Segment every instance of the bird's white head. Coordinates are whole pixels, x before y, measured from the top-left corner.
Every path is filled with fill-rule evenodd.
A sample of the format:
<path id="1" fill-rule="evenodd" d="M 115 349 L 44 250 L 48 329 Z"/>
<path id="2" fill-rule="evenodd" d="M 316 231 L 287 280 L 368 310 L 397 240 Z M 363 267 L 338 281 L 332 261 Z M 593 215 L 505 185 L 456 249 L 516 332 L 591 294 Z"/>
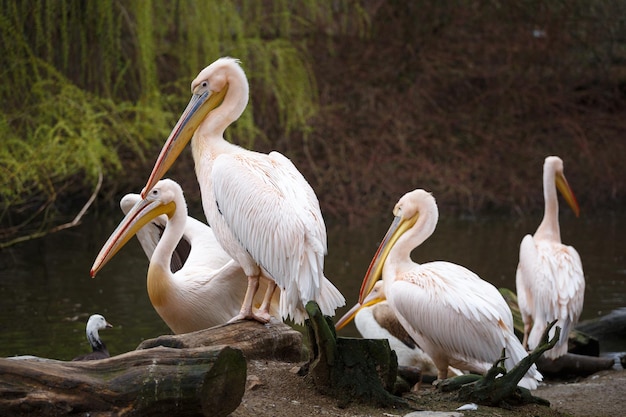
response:
<path id="1" fill-rule="evenodd" d="M 243 80 L 245 85 L 246 93 L 248 89 L 247 77 L 240 64 L 240 60 L 229 57 L 224 57 L 217 60 L 202 70 L 191 83 L 191 91 L 192 95 L 200 93 L 207 90 L 213 93 L 219 93 L 228 88 L 233 80 Z M 248 94 L 242 94 L 242 98 L 247 104 Z"/>
<path id="2" fill-rule="evenodd" d="M 159 181 L 145 198 L 146 202 L 155 202 L 161 205 L 166 206 L 173 203 L 176 209 L 166 212 L 170 218 L 176 210 L 186 210 L 186 205 L 182 189 L 178 183 L 170 179 L 164 179 Z"/>
<path id="3" fill-rule="evenodd" d="M 439 214 L 435 199 L 432 194 L 422 189 L 417 189 L 403 195 L 399 200 L 394 207 L 393 213 L 395 217 L 398 217 L 406 221 L 410 219 L 415 219 L 407 228 L 411 228 L 420 215 L 434 219 L 434 224 L 436 225 Z M 432 228 L 431 233 L 434 231 L 434 227 Z"/>
<path id="4" fill-rule="evenodd" d="M 87 324 L 86 329 L 87 334 L 93 333 L 103 329 L 114 327 L 110 323 L 109 324 L 102 315 L 98 314 L 94 314 L 89 317 Z"/>

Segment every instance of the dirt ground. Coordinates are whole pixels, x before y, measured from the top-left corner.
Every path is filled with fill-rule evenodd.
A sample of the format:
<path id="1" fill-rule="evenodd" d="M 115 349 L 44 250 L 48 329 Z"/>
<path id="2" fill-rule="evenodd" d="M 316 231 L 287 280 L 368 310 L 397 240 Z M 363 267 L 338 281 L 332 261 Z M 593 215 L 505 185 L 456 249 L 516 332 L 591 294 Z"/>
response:
<path id="1" fill-rule="evenodd" d="M 385 409 L 353 403 L 344 408 L 338 407 L 338 400 L 317 393 L 310 380 L 295 374 L 300 364 L 266 361 L 250 361 L 248 368 L 248 381 L 245 394 L 239 407 L 232 413 L 232 417 L 248 417 L 273 416 L 277 417 L 308 416 L 331 416 L 342 417 L 365 416 L 404 416 L 416 410 L 426 410 L 452 412 L 464 404 L 454 400 L 453 395 L 441 394 L 429 386 L 423 386 L 418 394 L 408 394 L 404 396 L 411 408 L 403 409 Z M 533 394 L 550 401 L 551 406 L 527 405 L 508 409 L 480 406 L 474 411 L 465 411 L 458 415 L 478 416 L 527 417 L 533 416 L 556 417 L 577 416 L 584 417 L 611 417 L 625 414 L 622 403 L 626 395 L 626 371 L 622 370 L 602 372 L 574 382 L 545 383 Z M 448 412 L 444 415 L 457 415 Z"/>

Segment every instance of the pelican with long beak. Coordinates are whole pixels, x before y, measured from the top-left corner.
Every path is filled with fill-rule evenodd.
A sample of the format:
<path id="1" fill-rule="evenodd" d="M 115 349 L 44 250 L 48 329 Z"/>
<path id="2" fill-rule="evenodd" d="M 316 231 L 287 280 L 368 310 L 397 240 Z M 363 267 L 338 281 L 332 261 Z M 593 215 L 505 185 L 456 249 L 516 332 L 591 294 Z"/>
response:
<path id="1" fill-rule="evenodd" d="M 450 366 L 466 371 L 484 374 L 502 354 L 502 348 L 506 349 L 505 368 L 511 369 L 528 354 L 515 336 L 512 314 L 506 302 L 495 287 L 464 267 L 453 263 L 441 261 L 418 264 L 411 260 L 409 253 L 434 233 L 438 218 L 438 210 L 435 200 L 430 193 L 419 189 L 405 194 L 394 207 L 394 220 L 378 249 L 369 267 L 361 287 L 359 302 L 364 304 L 381 276 L 383 283 L 378 300 L 386 299 L 404 328 L 433 361 L 437 368 L 439 380 L 446 378 Z M 535 389 L 542 376 L 533 365 L 518 384 L 530 389 Z"/>
<path id="2" fill-rule="evenodd" d="M 580 207 L 563 173 L 563 162 L 558 156 L 550 156 L 545 159 L 543 169 L 543 185 L 545 205 L 544 217 L 534 235 L 525 235 L 520 246 L 519 262 L 516 274 L 516 288 L 520 310 L 524 324 L 524 336 L 523 343 L 526 348 L 533 349 L 539 344 L 548 322 L 557 320 L 556 326 L 562 327 L 561 336 L 555 347 L 545 352 L 545 357 L 555 359 L 567 353 L 568 347 L 568 335 L 572 327 L 577 323 L 583 308 L 585 281 L 581 260 L 577 251 L 571 246 L 567 246 L 561 243 L 558 215 L 558 207 L 557 188 L 578 218 Z M 553 337 L 554 327 L 549 336 Z"/>
<path id="3" fill-rule="evenodd" d="M 226 141 L 223 136 L 225 129 L 240 117 L 247 105 L 249 93 L 248 80 L 238 61 L 231 58 L 221 58 L 201 71 L 191 84 L 192 98 L 165 143 L 142 194 L 146 198 L 158 180 L 164 175 L 190 140 L 195 170 L 200 187 L 205 215 L 222 247 L 243 269 L 249 281 L 246 296 L 240 310 L 231 320 L 254 319 L 264 322 L 269 321 L 270 313 L 267 307 L 253 313 L 252 306 L 261 276 L 269 279 L 280 288 L 280 316 L 284 319 L 290 318 L 297 323 L 303 323 L 306 316 L 305 304 L 309 301 L 316 301 L 324 315 L 333 316 L 336 308 L 344 304 L 345 300 L 335 286 L 323 275 L 324 257 L 327 251 L 327 233 L 318 200 L 312 188 L 290 160 L 278 152 L 266 154 L 250 151 Z M 275 286 L 271 286 L 265 294 L 263 306 L 268 306 Z"/>
<path id="4" fill-rule="evenodd" d="M 133 194 L 123 197 L 121 206 L 127 214 L 102 248 L 91 269 L 91 276 L 95 274 L 136 234 L 150 261 L 147 277 L 147 290 L 152 304 L 159 315 L 175 334 L 185 333 L 203 329 L 226 323 L 238 312 L 245 295 L 247 284 L 246 276 L 240 266 L 225 253 L 215 238 L 211 228 L 188 216 L 182 189 L 176 182 L 166 179 L 158 182 L 144 200 Z M 278 303 L 277 294 L 270 302 L 268 309 L 277 314 Z M 263 301 L 257 296 L 258 305 Z M 261 282 L 266 288 L 268 283 Z M 134 206 L 128 207 L 135 200 Z M 181 246 L 187 250 L 181 251 Z"/>

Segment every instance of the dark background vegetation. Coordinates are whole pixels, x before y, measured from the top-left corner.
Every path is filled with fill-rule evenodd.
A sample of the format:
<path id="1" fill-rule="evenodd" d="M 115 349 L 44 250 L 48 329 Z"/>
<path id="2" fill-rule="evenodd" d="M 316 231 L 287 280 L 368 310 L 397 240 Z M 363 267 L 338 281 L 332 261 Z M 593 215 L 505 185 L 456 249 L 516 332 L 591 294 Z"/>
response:
<path id="1" fill-rule="evenodd" d="M 240 58 L 251 82 L 251 105 L 227 138 L 256 151 L 277 150 L 290 157 L 316 190 L 325 216 L 354 226 L 378 216 L 388 216 L 396 200 L 414 187 L 431 190 L 445 213 L 474 214 L 486 212 L 525 213 L 542 209 L 541 171 L 545 155 L 562 156 L 566 175 L 585 212 L 624 208 L 626 167 L 626 3 L 619 1 L 378 1 L 264 2 L 32 1 L 2 0 L 1 36 L 3 41 L 0 131 L 0 238 L 4 242 L 72 218 L 93 191 L 100 172 L 105 178 L 94 206 L 98 209 L 114 208 L 123 194 L 141 190 L 162 144 L 189 98 L 189 83 L 202 68 L 224 54 Z M 192 206 L 200 200 L 189 151 L 168 175 L 181 183 Z"/>

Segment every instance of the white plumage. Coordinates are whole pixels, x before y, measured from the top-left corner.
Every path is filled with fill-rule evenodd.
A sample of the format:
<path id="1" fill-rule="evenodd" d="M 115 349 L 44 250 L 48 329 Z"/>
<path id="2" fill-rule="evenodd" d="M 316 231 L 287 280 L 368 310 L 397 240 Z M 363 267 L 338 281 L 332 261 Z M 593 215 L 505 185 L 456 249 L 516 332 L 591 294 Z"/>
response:
<path id="1" fill-rule="evenodd" d="M 579 206 L 563 174 L 563 161 L 554 155 L 545 159 L 543 170 L 543 184 L 545 204 L 544 216 L 542 221 L 534 235 L 526 235 L 521 242 L 519 260 L 516 276 L 516 283 L 518 302 L 524 323 L 524 345 L 531 349 L 535 348 L 540 342 L 547 323 L 557 319 L 556 325 L 562 328 L 560 339 L 554 348 L 545 352 L 544 357 L 555 359 L 567 353 L 568 345 L 568 335 L 571 329 L 577 322 L 583 307 L 585 282 L 581 259 L 575 248 L 561 244 L 558 210 L 557 186 L 578 217 Z M 550 335 L 555 334 L 552 328 Z"/>
<path id="2" fill-rule="evenodd" d="M 382 274 L 383 284 L 382 298 L 386 297 L 400 322 L 419 345 L 432 359 L 438 370 L 438 376 L 441 380 L 447 376 L 448 366 L 484 374 L 500 356 L 502 349 L 506 348 L 505 368 L 510 369 L 527 355 L 519 340 L 515 337 L 512 314 L 506 302 L 495 287 L 464 267 L 452 263 L 440 261 L 421 264 L 414 263 L 410 257 L 411 251 L 422 243 L 434 232 L 438 218 L 438 210 L 434 198 L 424 190 L 416 190 L 406 194 L 399 200 L 394 209 L 395 218 L 370 265 L 361 289 L 360 302 L 364 300 Z M 534 364 L 519 384 L 533 390 L 542 378 Z"/>
<path id="3" fill-rule="evenodd" d="M 237 60 L 230 58 L 221 58 L 200 72 L 191 85 L 193 96 L 164 146 L 143 192 L 144 196 L 164 174 L 190 139 L 196 174 L 201 189 L 203 206 L 207 219 L 224 250 L 240 264 L 248 277 L 248 292 L 239 314 L 232 319 L 253 318 L 264 322 L 269 319 L 268 311 L 251 312 L 251 300 L 257 289 L 259 277 L 264 276 L 274 281 L 281 289 L 280 314 L 283 319 L 290 317 L 297 323 L 302 323 L 306 316 L 304 305 L 311 300 L 317 301 L 324 315 L 334 315 L 335 309 L 345 303 L 343 296 L 323 274 L 324 256 L 326 252 L 326 230 L 317 198 L 312 188 L 290 160 L 277 152 L 266 154 L 250 151 L 228 142 L 223 137 L 224 130 L 242 114 L 247 104 L 249 89 L 247 79 Z"/>

